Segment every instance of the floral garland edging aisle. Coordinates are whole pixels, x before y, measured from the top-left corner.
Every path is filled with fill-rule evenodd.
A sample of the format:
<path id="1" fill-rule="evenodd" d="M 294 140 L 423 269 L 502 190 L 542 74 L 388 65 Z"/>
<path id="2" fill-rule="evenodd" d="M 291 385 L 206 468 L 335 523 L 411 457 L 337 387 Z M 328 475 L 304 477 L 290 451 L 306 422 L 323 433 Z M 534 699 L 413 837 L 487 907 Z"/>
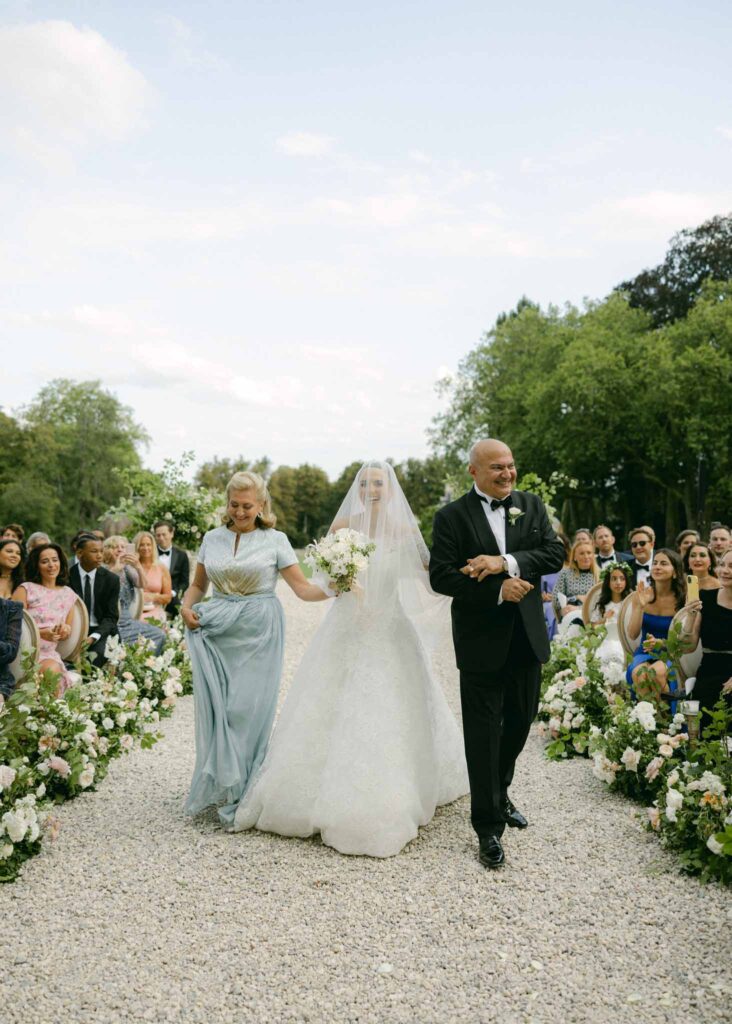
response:
<path id="1" fill-rule="evenodd" d="M 666 706 L 648 701 L 632 702 L 625 681 L 625 665 L 615 657 L 603 657 L 602 644 L 607 631 L 602 626 L 569 638 L 557 637 L 552 642 L 551 660 L 543 667 L 539 733 L 548 741 L 545 753 L 553 761 L 577 756 L 592 757 L 594 775 L 613 789 L 644 805 L 646 825 L 657 833 L 663 845 L 679 858 L 681 870 L 707 881 L 716 880 L 727 886 L 732 882 L 732 764 L 727 737 L 732 729 L 732 715 L 722 699 L 716 706 L 704 741 L 691 744 L 684 714 L 671 715 Z"/>
<path id="2" fill-rule="evenodd" d="M 44 838 L 55 839 L 60 826 L 52 807 L 94 787 L 106 774 L 111 760 L 132 750 L 137 745 L 148 750 L 161 736 L 157 729 L 161 718 L 170 716 L 180 695 L 192 692 L 190 666 L 181 628 L 172 626 L 161 655 L 155 656 L 149 643 L 142 638 L 133 646 L 125 647 L 114 637 L 107 644 L 108 666 L 87 672 L 79 684 L 56 698 L 57 676 L 27 664 L 25 678 L 6 702 L 0 721 L 0 882 L 14 881 L 25 861 L 39 852 Z"/>

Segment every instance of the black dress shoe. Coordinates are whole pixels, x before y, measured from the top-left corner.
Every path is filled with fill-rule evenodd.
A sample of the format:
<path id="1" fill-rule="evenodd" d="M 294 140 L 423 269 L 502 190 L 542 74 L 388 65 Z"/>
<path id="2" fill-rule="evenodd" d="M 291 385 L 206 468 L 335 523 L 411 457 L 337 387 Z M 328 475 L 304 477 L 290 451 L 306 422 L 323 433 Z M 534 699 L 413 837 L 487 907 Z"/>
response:
<path id="1" fill-rule="evenodd" d="M 504 816 L 506 823 L 509 827 L 513 827 L 521 829 L 528 827 L 528 821 L 513 804 L 510 799 L 506 798 L 503 806 Z"/>
<path id="2" fill-rule="evenodd" d="M 505 860 L 505 856 L 503 848 L 499 838 L 495 836 L 489 836 L 479 840 L 479 861 L 484 867 L 493 869 L 501 866 Z"/>

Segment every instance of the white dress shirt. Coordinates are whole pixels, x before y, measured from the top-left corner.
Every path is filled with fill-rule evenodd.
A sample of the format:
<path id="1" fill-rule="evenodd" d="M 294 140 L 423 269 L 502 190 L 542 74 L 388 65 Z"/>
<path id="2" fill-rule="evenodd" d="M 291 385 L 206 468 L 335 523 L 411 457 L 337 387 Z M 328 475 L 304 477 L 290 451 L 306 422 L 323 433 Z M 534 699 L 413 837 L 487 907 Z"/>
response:
<path id="1" fill-rule="evenodd" d="M 96 568 L 90 572 L 85 571 L 79 563 L 79 570 L 81 583 L 82 601 L 85 588 L 85 578 L 89 579 L 91 594 L 91 607 L 89 610 L 89 619 L 90 631 L 89 638 L 99 638 L 100 634 L 91 632 L 91 629 L 98 626 L 98 621 L 95 614 L 94 587 L 96 572 Z"/>
<path id="2" fill-rule="evenodd" d="M 651 556 L 646 564 L 642 566 L 638 563 L 637 574 L 637 583 L 641 582 L 648 583 L 650 578 L 653 558 L 653 551 L 651 551 Z"/>
<path id="3" fill-rule="evenodd" d="M 506 509 L 502 506 L 492 510 L 490 503 L 493 499 L 488 495 L 483 493 L 475 484 L 474 489 L 478 495 L 485 499 L 482 504 L 487 521 L 494 535 L 501 554 L 506 560 L 508 567 L 508 573 L 511 578 L 520 578 L 520 569 L 513 555 L 506 552 Z M 504 599 L 501 592 L 498 601 L 500 605 Z"/>
<path id="4" fill-rule="evenodd" d="M 170 566 L 172 555 L 172 548 L 166 553 L 162 553 L 158 548 L 158 556 L 160 564 L 161 564 L 170 571 Z"/>

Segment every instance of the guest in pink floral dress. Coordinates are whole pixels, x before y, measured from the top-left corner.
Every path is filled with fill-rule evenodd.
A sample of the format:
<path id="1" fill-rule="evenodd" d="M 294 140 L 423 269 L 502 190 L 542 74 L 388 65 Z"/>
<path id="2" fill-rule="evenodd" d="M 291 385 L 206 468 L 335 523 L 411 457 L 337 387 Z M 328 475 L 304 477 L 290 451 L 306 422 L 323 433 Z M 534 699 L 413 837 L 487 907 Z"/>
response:
<path id="1" fill-rule="evenodd" d="M 68 568 L 65 555 L 59 546 L 53 543 L 40 545 L 31 551 L 26 567 L 27 580 L 19 586 L 13 595 L 13 600 L 21 602 L 36 622 L 40 633 L 39 663 L 41 671 L 49 670 L 59 675 L 59 696 L 73 683 L 57 649 L 57 644 L 70 636 L 73 611 L 76 595 L 67 584 Z"/>

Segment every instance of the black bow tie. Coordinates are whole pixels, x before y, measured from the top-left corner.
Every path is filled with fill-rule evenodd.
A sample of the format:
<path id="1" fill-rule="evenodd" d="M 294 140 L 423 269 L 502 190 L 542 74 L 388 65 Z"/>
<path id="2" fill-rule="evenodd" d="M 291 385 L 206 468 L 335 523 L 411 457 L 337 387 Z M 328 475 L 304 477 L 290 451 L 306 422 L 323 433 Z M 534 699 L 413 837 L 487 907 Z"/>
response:
<path id="1" fill-rule="evenodd" d="M 613 561 L 615 560 L 613 555 L 607 556 L 598 555 L 598 559 L 600 563 L 608 562 Z"/>
<path id="2" fill-rule="evenodd" d="M 506 511 L 510 507 L 511 501 L 510 496 L 502 500 L 494 499 L 489 499 L 480 493 L 478 496 L 482 502 L 489 504 L 492 510 L 495 510 L 502 506 Z"/>
<path id="3" fill-rule="evenodd" d="M 170 556 L 172 552 L 172 549 L 165 550 L 159 549 L 158 548 L 159 556 Z"/>

